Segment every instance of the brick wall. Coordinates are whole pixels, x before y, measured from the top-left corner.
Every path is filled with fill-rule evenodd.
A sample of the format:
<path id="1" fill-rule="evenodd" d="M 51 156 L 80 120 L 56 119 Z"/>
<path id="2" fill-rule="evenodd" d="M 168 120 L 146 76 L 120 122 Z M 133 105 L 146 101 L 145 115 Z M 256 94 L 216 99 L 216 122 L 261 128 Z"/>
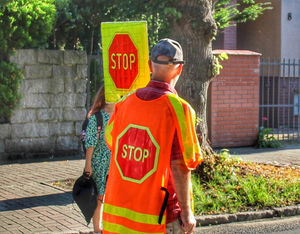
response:
<path id="1" fill-rule="evenodd" d="M 230 27 L 226 27 L 224 30 L 224 49 L 231 50 L 235 50 L 237 46 L 236 34 L 237 32 L 236 26 L 232 26 Z"/>
<path id="2" fill-rule="evenodd" d="M 233 26 L 224 28 L 224 45 L 223 49 L 230 50 L 236 50 L 237 48 L 237 31 L 236 22 L 232 22 L 231 25 Z M 237 4 L 237 0 L 233 0 L 228 4 L 225 6 L 230 6 L 236 4 Z"/>
<path id="3" fill-rule="evenodd" d="M 258 133 L 259 99 L 259 63 L 261 54 L 250 51 L 228 50 L 215 50 L 213 52 L 216 56 L 224 51 L 229 57 L 229 59 L 221 62 L 223 68 L 220 75 L 214 78 L 210 85 L 209 94 L 209 106 L 208 115 L 210 140 L 213 148 L 239 147 L 244 146 L 253 146 L 256 142 Z"/>

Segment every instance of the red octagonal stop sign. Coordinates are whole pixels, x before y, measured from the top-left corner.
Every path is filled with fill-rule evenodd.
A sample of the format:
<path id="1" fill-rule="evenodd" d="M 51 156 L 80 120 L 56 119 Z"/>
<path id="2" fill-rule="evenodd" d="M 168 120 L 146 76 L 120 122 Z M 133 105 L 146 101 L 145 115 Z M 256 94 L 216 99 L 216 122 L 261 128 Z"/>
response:
<path id="1" fill-rule="evenodd" d="M 117 149 L 115 157 L 117 166 L 123 179 L 139 183 L 143 182 L 147 178 L 156 171 L 159 152 L 160 147 L 159 146 L 153 137 L 149 129 L 148 128 L 134 125 L 129 125 L 119 136 L 117 139 Z"/>
<path id="2" fill-rule="evenodd" d="M 138 74 L 138 51 L 133 42 L 128 34 L 116 34 L 109 48 L 109 72 L 117 88 L 124 89 L 130 89 L 130 88 Z"/>

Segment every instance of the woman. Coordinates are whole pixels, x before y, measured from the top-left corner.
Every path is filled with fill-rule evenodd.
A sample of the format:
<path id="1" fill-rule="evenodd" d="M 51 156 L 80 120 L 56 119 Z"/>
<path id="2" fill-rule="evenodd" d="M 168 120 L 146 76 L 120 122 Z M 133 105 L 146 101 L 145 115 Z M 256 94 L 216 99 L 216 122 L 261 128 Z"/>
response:
<path id="1" fill-rule="evenodd" d="M 85 145 L 86 149 L 86 155 L 85 172 L 87 172 L 91 175 L 95 182 L 97 186 L 98 194 L 97 201 L 98 199 L 98 204 L 93 217 L 93 224 L 95 233 L 101 233 L 101 210 L 105 191 L 106 185 L 106 180 L 108 173 L 111 153 L 106 144 L 104 136 L 105 127 L 109 120 L 110 116 L 113 112 L 114 104 L 106 104 L 105 99 L 104 87 L 102 86 L 98 92 L 95 99 L 90 111 L 89 110 L 88 116 L 89 122 L 86 131 L 86 141 Z M 103 118 L 103 130 L 102 128 L 98 137 L 97 124 L 97 120 L 95 116 L 95 113 L 100 111 Z"/>

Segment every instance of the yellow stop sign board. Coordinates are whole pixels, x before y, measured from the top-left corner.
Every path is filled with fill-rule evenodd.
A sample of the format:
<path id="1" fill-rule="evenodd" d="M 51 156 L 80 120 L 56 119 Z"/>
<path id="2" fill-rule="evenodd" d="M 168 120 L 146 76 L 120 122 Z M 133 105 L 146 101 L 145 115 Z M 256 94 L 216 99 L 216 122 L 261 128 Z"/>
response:
<path id="1" fill-rule="evenodd" d="M 104 73 L 105 94 L 106 102 L 111 103 L 117 102 L 121 97 L 138 88 L 145 87 L 148 83 L 150 79 L 150 73 L 148 64 L 149 56 L 147 33 L 147 23 L 143 21 L 136 21 L 134 22 L 106 22 L 101 24 L 102 46 L 103 65 Z"/>

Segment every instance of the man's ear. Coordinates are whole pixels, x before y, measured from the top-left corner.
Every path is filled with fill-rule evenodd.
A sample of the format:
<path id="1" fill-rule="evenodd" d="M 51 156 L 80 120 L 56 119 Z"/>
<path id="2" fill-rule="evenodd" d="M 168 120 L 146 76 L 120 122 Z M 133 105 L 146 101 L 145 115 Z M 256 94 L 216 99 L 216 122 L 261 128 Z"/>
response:
<path id="1" fill-rule="evenodd" d="M 177 68 L 177 75 L 181 75 L 183 68 L 183 64 L 179 64 L 179 66 Z"/>
<path id="2" fill-rule="evenodd" d="M 150 70 L 150 72 L 153 73 L 152 62 L 149 58 L 148 63 Z"/>

